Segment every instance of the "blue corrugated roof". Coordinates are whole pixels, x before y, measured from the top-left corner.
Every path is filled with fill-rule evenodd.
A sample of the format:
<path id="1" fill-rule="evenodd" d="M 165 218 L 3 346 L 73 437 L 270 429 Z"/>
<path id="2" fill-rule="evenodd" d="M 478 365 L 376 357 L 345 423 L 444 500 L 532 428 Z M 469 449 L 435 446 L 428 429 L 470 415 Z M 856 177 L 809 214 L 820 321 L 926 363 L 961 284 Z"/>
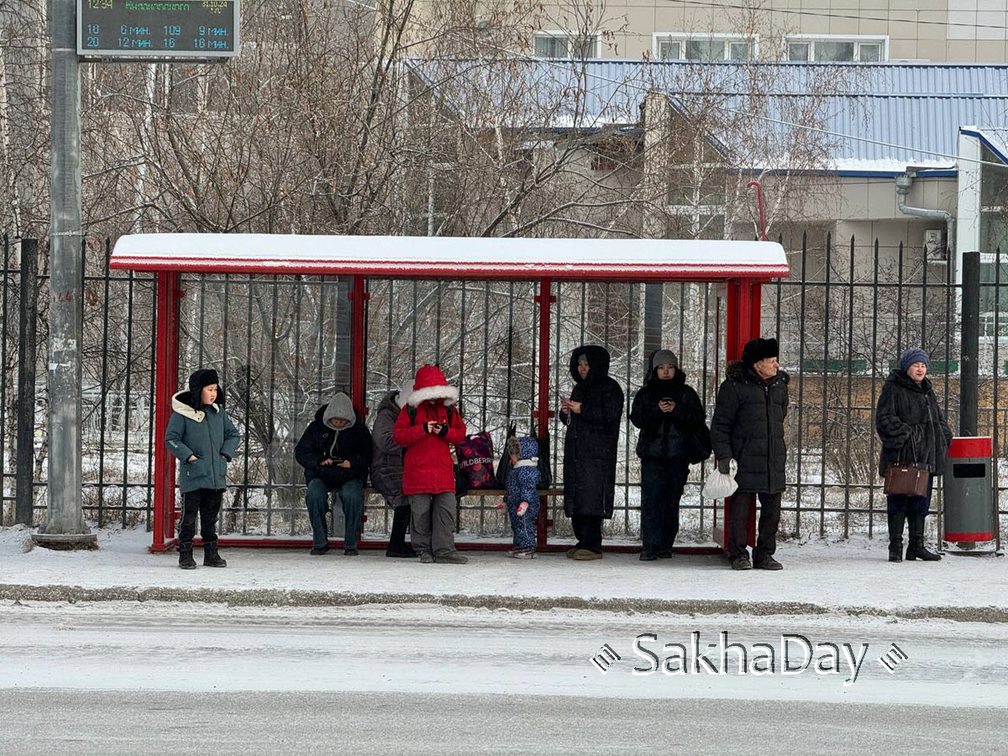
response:
<path id="1" fill-rule="evenodd" d="M 908 165 L 954 169 L 959 127 L 969 124 L 992 128 L 1008 123 L 1008 65 L 751 63 L 646 62 L 604 59 L 584 62 L 533 60 L 482 61 L 455 60 L 409 61 L 415 71 L 453 100 L 462 112 L 477 112 L 472 93 L 499 102 L 527 101 L 520 116 L 539 119 L 537 126 L 549 129 L 636 124 L 645 95 L 650 91 L 664 92 L 684 115 L 715 104 L 724 117 L 714 118 L 711 135 L 716 142 L 729 145 L 738 140 L 740 114 L 762 124 L 758 129 L 779 143 L 777 153 L 753 159 L 753 168 L 787 168 L 786 145 L 795 132 L 794 122 L 816 123 L 827 151 L 826 164 L 833 171 L 888 174 L 901 172 Z M 731 127 L 718 125 L 735 118 Z"/>

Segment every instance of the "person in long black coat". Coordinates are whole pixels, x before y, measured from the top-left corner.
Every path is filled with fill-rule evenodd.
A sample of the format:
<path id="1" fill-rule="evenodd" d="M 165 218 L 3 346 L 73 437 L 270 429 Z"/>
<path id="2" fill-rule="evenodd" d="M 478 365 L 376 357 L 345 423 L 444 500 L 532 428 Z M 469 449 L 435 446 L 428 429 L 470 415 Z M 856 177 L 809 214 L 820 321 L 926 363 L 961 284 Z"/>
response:
<path id="1" fill-rule="evenodd" d="M 941 411 L 932 384 L 925 376 L 931 360 L 921 348 L 911 348 L 901 355 L 898 369 L 891 372 L 884 385 L 876 406 L 876 429 L 881 442 L 879 473 L 884 477 L 887 469 L 893 462 L 910 462 L 927 466 L 930 473 L 926 496 L 887 495 L 887 513 L 889 536 L 889 562 L 902 562 L 902 541 L 905 522 L 909 524 L 909 541 L 906 552 L 906 560 L 938 561 L 941 556 L 927 550 L 924 545 L 924 522 L 929 509 L 934 477 L 943 474 L 947 450 L 953 435 Z"/>
<path id="2" fill-rule="evenodd" d="M 778 365 L 779 347 L 776 339 L 755 338 L 744 346 L 742 360 L 730 362 L 726 368 L 727 377 L 718 390 L 711 426 L 711 439 L 719 471 L 728 474 L 730 460 L 735 459 L 738 466 L 736 478 L 739 490 L 731 497 L 728 548 L 732 569 L 741 570 L 755 568 L 774 570 L 783 568 L 773 557 L 779 524 L 781 496 L 786 486 L 786 449 L 784 425 L 789 403 L 788 387 L 789 377 Z M 748 513 L 758 497 L 761 506 L 757 540 L 751 563 L 747 549 Z"/>
<path id="3" fill-rule="evenodd" d="M 612 517 L 615 494 L 615 474 L 620 425 L 624 412 L 625 400 L 622 388 L 609 376 L 610 354 L 598 345 L 583 345 L 574 350 L 570 359 L 570 372 L 575 384 L 570 397 L 562 399 L 560 419 L 566 426 L 564 461 L 564 499 L 565 513 L 571 520 L 577 544 L 567 552 L 569 557 L 580 561 L 602 558 L 602 521 Z"/>
<path id="4" fill-rule="evenodd" d="M 691 437 L 705 430 L 705 410 L 695 390 L 686 383 L 686 374 L 680 369 L 677 357 L 672 351 L 662 349 L 653 353 L 650 358 L 647 379 L 633 399 L 630 420 L 640 430 L 636 452 L 641 461 L 641 534 L 643 547 L 640 556 L 641 562 L 670 557 L 680 523 L 680 502 L 689 472 L 688 454 Z"/>

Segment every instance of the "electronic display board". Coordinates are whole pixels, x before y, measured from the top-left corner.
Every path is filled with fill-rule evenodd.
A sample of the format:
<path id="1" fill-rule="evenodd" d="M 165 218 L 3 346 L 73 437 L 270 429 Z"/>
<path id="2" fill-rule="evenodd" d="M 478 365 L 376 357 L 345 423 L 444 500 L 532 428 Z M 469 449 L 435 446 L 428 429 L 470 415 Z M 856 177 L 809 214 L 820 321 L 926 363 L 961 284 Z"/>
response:
<path id="1" fill-rule="evenodd" d="M 234 57 L 239 51 L 239 0 L 77 0 L 77 51 L 79 56 L 89 59 L 119 59 L 130 60 L 147 59 L 170 60 L 176 58 L 190 60 Z"/>

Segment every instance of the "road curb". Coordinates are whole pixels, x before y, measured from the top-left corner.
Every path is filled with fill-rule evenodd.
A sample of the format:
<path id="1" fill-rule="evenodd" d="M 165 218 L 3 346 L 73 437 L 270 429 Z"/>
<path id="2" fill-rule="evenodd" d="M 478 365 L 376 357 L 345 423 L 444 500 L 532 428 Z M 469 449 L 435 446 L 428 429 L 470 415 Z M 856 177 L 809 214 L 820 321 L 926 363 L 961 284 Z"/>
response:
<path id="1" fill-rule="evenodd" d="M 853 606 L 826 606 L 808 602 L 773 601 L 769 602 L 722 599 L 673 599 L 515 596 L 378 592 L 360 592 L 271 589 L 242 589 L 116 586 L 99 588 L 64 585 L 34 585 L 0 584 L 0 600 L 10 601 L 77 602 L 186 602 L 219 604 L 244 607 L 311 607 L 415 604 L 511 611 L 564 609 L 639 614 L 661 613 L 697 615 L 740 614 L 758 616 L 773 615 L 878 617 L 917 620 L 939 619 L 963 622 L 1008 623 L 1008 608 L 993 606 L 956 607 L 950 606 L 931 606 L 892 608 Z"/>

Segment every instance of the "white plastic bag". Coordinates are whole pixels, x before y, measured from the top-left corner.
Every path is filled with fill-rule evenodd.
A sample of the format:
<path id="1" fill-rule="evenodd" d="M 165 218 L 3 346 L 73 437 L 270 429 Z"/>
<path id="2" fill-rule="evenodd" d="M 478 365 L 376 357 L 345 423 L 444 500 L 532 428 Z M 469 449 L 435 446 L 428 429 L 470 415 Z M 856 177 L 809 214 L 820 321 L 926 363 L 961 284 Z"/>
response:
<path id="1" fill-rule="evenodd" d="M 712 472 L 707 478 L 703 487 L 702 494 L 704 498 L 720 500 L 732 495 L 737 490 L 738 485 L 735 479 L 737 472 L 737 462 L 732 458 L 729 464 L 730 472 L 727 474 L 722 473 L 718 470 L 716 460 Z"/>

